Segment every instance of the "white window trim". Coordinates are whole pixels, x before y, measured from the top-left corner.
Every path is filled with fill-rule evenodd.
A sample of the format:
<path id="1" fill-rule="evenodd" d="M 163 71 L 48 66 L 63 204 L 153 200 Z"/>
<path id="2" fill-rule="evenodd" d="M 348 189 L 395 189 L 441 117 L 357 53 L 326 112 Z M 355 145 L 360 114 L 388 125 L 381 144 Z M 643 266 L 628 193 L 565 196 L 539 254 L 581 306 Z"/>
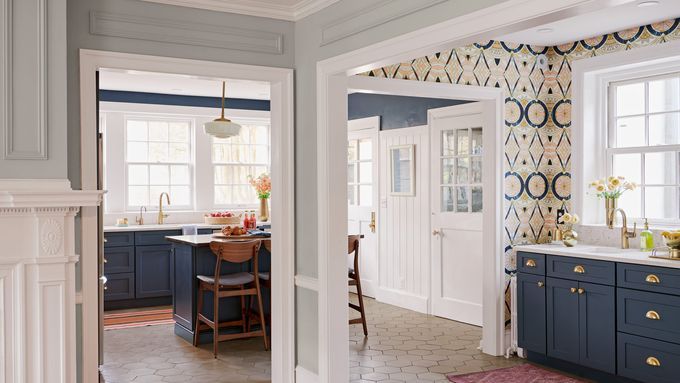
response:
<path id="1" fill-rule="evenodd" d="M 607 175 L 608 167 L 605 152 L 608 140 L 607 131 L 607 114 L 609 98 L 608 89 L 611 82 L 619 82 L 633 78 L 653 77 L 680 71 L 680 53 L 680 40 L 662 44 L 578 60 L 572 63 L 572 204 L 572 209 L 582 217 L 583 225 L 604 225 L 604 204 L 588 191 L 588 183 Z M 674 227 L 680 226 L 680 222 L 656 222 L 649 222 L 653 228 Z"/>
<path id="2" fill-rule="evenodd" d="M 179 118 L 192 120 L 193 129 L 191 144 L 191 154 L 192 158 L 191 171 L 193 179 L 192 191 L 193 207 L 189 209 L 173 211 L 174 220 L 185 216 L 188 222 L 202 219 L 202 214 L 209 211 L 223 209 L 233 209 L 256 208 L 256 205 L 240 205 L 218 206 L 214 204 L 214 179 L 212 159 L 212 138 L 202 132 L 202 124 L 219 116 L 219 109 L 215 108 L 109 102 L 100 102 L 100 114 L 109 118 L 113 116 L 121 119 L 125 115 L 131 115 L 143 117 L 163 115 L 170 118 Z M 127 192 L 125 190 L 126 165 L 122 150 L 105 150 L 105 161 L 107 172 L 113 172 L 113 180 L 107 180 L 107 204 L 105 214 L 105 222 L 122 215 L 127 216 L 137 213 L 126 209 Z M 270 128 L 270 111 L 261 111 L 226 109 L 224 114 L 234 121 L 242 124 L 255 123 L 267 124 Z M 106 136 L 106 146 L 121 147 L 125 142 L 124 135 Z M 149 213 L 156 211 L 147 206 Z M 124 125 L 124 120 L 118 122 Z"/>

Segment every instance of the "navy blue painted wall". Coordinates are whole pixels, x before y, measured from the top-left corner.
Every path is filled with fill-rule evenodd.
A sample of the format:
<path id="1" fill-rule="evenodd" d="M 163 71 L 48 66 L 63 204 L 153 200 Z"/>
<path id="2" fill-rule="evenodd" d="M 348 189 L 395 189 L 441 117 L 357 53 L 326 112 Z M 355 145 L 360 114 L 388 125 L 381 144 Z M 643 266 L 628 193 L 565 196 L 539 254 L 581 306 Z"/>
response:
<path id="1" fill-rule="evenodd" d="M 417 126 L 427 125 L 427 110 L 432 109 L 467 103 L 470 101 L 402 96 L 361 93 L 353 93 L 348 96 L 348 119 L 350 120 L 375 116 L 381 116 L 381 130 L 385 130 Z"/>
<path id="2" fill-rule="evenodd" d="M 221 98 L 216 97 L 191 96 L 138 92 L 107 90 L 99 90 L 100 101 L 164 105 L 221 108 Z M 270 111 L 270 100 L 260 100 L 236 98 L 227 98 L 225 104 L 227 109 Z"/>

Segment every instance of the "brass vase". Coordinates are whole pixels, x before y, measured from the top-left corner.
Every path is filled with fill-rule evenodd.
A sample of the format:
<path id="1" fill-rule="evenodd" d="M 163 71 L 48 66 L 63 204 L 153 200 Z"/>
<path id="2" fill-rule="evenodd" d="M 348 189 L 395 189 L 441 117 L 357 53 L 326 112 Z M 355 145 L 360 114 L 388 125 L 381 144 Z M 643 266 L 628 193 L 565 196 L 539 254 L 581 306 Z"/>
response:
<path id="1" fill-rule="evenodd" d="M 615 217 L 613 213 L 617 208 L 617 198 L 604 197 L 605 205 L 605 222 L 608 228 L 613 228 L 614 222 Z"/>
<path id="2" fill-rule="evenodd" d="M 260 198 L 259 218 L 258 216 L 259 221 L 265 222 L 269 220 L 269 212 L 268 199 L 264 198 Z"/>
<path id="3" fill-rule="evenodd" d="M 578 241 L 578 233 L 571 228 L 567 229 L 562 231 L 562 241 L 565 246 L 569 247 L 573 247 L 577 245 Z"/>

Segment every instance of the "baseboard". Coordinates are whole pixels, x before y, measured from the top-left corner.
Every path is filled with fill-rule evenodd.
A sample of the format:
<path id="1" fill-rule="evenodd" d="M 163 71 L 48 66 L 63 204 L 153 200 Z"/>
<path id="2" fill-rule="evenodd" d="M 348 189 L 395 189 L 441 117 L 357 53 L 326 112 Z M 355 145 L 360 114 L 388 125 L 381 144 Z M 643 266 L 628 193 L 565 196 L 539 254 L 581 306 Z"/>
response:
<path id="1" fill-rule="evenodd" d="M 318 383 L 319 379 L 318 375 L 298 365 L 295 369 L 295 383 Z"/>
<path id="2" fill-rule="evenodd" d="M 428 298 L 426 297 L 413 294 L 397 290 L 382 287 L 376 288 L 376 300 L 388 304 L 407 309 L 427 314 L 428 312 Z"/>

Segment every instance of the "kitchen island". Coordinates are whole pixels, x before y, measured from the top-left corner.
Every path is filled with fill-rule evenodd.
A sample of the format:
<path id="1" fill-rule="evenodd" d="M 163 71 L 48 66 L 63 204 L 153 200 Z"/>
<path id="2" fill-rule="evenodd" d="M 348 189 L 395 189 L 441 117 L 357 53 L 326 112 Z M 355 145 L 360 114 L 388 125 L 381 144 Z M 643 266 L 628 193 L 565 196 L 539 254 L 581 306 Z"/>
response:
<path id="1" fill-rule="evenodd" d="M 175 334 L 190 342 L 193 342 L 198 298 L 197 275 L 214 275 L 216 259 L 209 246 L 211 241 L 216 240 L 210 233 L 203 235 L 189 235 L 167 236 L 166 240 L 172 244 L 173 260 L 172 274 L 173 278 L 173 317 L 175 321 Z M 241 319 L 241 304 L 239 299 L 235 298 L 231 299 L 225 298 L 220 301 L 219 312 L 220 322 Z M 239 265 L 223 262 L 220 274 L 226 274 L 247 271 L 251 271 L 252 264 L 248 263 Z M 259 272 L 270 272 L 271 258 L 270 252 L 262 245 L 259 255 Z M 204 298 L 204 307 L 203 314 L 210 319 L 213 315 L 212 304 L 212 293 L 206 292 Z M 270 310 L 270 292 L 266 289 L 262 289 L 263 299 L 266 315 Z M 212 339 L 212 332 L 203 332 L 198 343 L 210 343 Z M 251 236 L 245 239 L 269 240 L 271 238 Z M 236 328 L 230 331 L 240 330 Z"/>

